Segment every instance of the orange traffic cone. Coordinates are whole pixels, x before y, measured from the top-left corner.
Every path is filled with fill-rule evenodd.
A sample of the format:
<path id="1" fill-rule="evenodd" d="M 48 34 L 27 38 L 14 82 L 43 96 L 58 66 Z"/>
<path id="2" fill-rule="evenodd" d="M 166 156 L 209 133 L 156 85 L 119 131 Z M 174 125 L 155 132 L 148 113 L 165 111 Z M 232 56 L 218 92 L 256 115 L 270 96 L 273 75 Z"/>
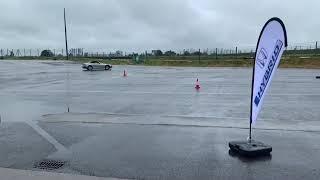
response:
<path id="1" fill-rule="evenodd" d="M 195 89 L 198 90 L 200 89 L 200 84 L 198 78 L 197 78 L 195 86 Z"/>
<path id="2" fill-rule="evenodd" d="M 126 69 L 125 71 L 124 69 L 123 76 L 124 77 L 128 76 L 127 75 Z"/>

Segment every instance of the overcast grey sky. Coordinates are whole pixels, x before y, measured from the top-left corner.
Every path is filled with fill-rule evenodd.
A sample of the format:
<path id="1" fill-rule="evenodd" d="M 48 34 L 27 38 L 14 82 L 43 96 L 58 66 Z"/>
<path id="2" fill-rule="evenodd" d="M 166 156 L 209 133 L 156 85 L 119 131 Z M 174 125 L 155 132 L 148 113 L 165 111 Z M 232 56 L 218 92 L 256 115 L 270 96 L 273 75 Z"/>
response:
<path id="1" fill-rule="evenodd" d="M 315 0 L 206 0 L 0 0 L 1 9 L 0 18 L 0 48 L 64 48 L 63 8 L 65 7 L 67 11 L 68 36 L 70 47 L 80 47 L 99 51 L 121 50 L 130 51 L 158 49 L 208 48 L 238 46 L 243 47 L 255 45 L 260 31 L 263 25 L 269 18 L 276 16 L 282 19 L 286 25 L 289 43 L 308 42 L 320 40 L 320 0 Z"/>

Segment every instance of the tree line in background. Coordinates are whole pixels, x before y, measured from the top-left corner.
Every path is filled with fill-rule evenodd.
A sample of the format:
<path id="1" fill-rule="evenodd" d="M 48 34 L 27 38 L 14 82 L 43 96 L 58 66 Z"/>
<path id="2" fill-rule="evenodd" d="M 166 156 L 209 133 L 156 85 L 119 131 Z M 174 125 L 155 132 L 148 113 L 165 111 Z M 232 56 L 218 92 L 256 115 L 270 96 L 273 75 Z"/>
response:
<path id="1" fill-rule="evenodd" d="M 243 56 L 245 57 L 252 58 L 254 55 L 254 46 L 248 48 L 239 49 L 237 47 L 230 49 L 221 48 L 209 49 L 195 49 L 171 50 L 161 50 L 159 49 L 146 51 L 138 53 L 134 52 L 129 53 L 118 50 L 118 51 L 106 53 L 107 52 L 93 52 L 85 51 L 84 48 L 71 48 L 67 54 L 71 57 L 84 57 L 103 58 L 124 59 L 128 59 L 134 57 L 140 56 L 151 57 L 188 57 L 188 56 L 195 57 L 204 57 L 208 56 L 217 58 L 220 57 L 231 57 L 235 58 Z M 0 49 L 0 57 L 50 57 L 64 57 L 66 53 L 65 53 L 64 49 L 10 49 Z M 310 43 L 297 43 L 297 45 L 289 46 L 285 52 L 285 54 L 305 54 L 320 55 L 320 50 L 318 47 L 318 41 Z"/>

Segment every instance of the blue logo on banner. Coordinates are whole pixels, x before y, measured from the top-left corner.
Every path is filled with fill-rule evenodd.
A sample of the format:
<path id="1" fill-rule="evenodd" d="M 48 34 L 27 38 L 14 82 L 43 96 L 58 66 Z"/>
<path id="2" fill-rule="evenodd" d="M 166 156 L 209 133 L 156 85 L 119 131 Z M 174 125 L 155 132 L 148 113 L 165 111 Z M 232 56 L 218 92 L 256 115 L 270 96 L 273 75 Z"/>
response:
<path id="1" fill-rule="evenodd" d="M 254 102 L 256 106 L 258 106 L 263 95 L 268 84 L 273 71 L 277 60 L 280 52 L 282 48 L 283 44 L 284 43 L 280 40 L 277 40 L 274 50 L 266 70 L 262 80 L 262 82 L 260 85 L 258 93 L 255 97 Z"/>
<path id="2" fill-rule="evenodd" d="M 268 56 L 268 55 L 267 51 L 263 48 L 261 48 L 258 54 L 257 59 L 257 63 L 261 69 L 263 69 L 266 63 Z"/>

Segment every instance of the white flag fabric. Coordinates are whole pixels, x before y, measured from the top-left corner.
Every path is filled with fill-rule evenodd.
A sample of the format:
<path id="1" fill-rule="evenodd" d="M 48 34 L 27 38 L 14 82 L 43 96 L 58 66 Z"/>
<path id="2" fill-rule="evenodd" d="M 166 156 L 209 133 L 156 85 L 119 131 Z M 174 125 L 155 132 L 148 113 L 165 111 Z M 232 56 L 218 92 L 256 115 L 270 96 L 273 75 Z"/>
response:
<path id="1" fill-rule="evenodd" d="M 264 26 L 260 34 L 257 45 L 254 65 L 253 76 L 252 92 L 251 103 L 251 123 L 255 123 L 262 106 L 264 98 L 269 87 L 276 70 L 278 67 L 283 52 L 287 46 L 287 39 L 286 30 L 284 25 L 282 21 L 278 18 L 270 18 Z"/>

